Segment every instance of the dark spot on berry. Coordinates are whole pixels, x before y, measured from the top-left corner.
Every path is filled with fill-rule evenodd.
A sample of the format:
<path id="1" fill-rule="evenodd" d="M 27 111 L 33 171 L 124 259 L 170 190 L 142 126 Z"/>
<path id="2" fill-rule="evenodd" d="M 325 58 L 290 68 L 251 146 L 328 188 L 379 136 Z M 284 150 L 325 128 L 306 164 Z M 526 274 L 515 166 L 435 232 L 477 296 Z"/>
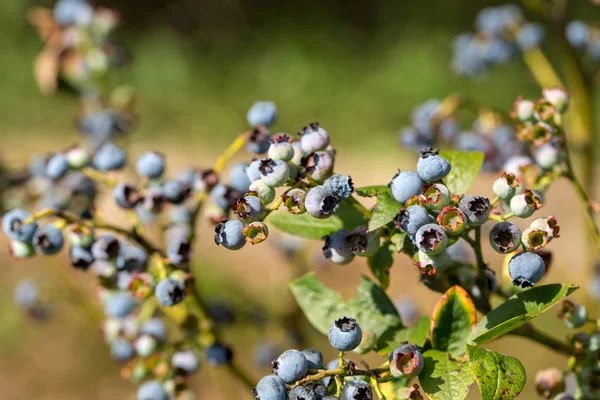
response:
<path id="1" fill-rule="evenodd" d="M 440 232 L 435 229 L 426 229 L 423 233 L 422 238 L 420 242 L 421 247 L 425 248 L 429 250 L 434 250 L 437 246 L 442 240 Z"/>
<path id="2" fill-rule="evenodd" d="M 489 206 L 488 205 L 484 198 L 480 197 L 477 197 L 469 201 L 468 206 L 469 211 L 471 211 L 474 215 L 479 217 L 480 216 L 487 210 Z"/>
<path id="3" fill-rule="evenodd" d="M 506 251 L 514 246 L 514 240 L 512 232 L 508 229 L 502 229 L 496 234 L 494 238 L 494 242 L 498 245 L 498 247 L 502 252 L 506 252 Z"/>
<path id="4" fill-rule="evenodd" d="M 352 234 L 347 237 L 347 241 L 349 249 L 353 252 L 363 252 L 367 250 L 368 244 L 368 239 L 366 235 L 360 232 L 357 232 Z"/>
<path id="5" fill-rule="evenodd" d="M 355 330 L 358 325 L 356 320 L 352 318 L 347 317 L 343 317 L 335 321 L 335 326 L 343 332 L 350 332 L 354 330 Z"/>
<path id="6" fill-rule="evenodd" d="M 339 203 L 339 201 L 335 197 L 331 195 L 326 195 L 323 199 L 321 203 L 321 212 L 326 215 L 332 214 L 336 209 Z"/>
<path id="7" fill-rule="evenodd" d="M 370 390 L 369 387 L 358 387 L 353 396 L 353 399 L 358 400 L 372 400 L 372 395 Z"/>

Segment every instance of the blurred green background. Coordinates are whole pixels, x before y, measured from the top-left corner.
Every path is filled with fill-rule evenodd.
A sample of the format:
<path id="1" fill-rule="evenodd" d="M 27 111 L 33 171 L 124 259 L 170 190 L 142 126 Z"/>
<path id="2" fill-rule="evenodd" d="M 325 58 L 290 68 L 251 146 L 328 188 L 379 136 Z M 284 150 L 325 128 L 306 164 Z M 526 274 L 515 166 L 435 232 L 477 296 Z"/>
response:
<path id="1" fill-rule="evenodd" d="M 295 133 L 309 121 L 319 121 L 330 133 L 338 154 L 338 171 L 352 175 L 358 186 L 387 182 L 397 168 L 413 167 L 415 157 L 397 147 L 397 131 L 408 122 L 411 108 L 425 100 L 459 92 L 502 110 L 508 110 L 518 95 L 538 97 L 539 89 L 521 61 L 516 60 L 474 81 L 455 76 L 449 68 L 451 38 L 472 27 L 473 18 L 482 7 L 502 2 L 468 0 L 415 2 L 393 1 L 342 1 L 322 2 L 153 0 L 145 1 L 113 1 L 99 2 L 122 12 L 121 39 L 132 55 L 132 63 L 115 78 L 133 86 L 138 93 L 140 126 L 131 138 L 133 157 L 148 149 L 159 149 L 168 155 L 172 172 L 187 164 L 209 166 L 228 143 L 247 128 L 245 112 L 255 100 L 271 100 L 277 103 L 280 119 L 275 129 Z M 58 273 L 93 295 L 92 277 L 69 271 L 62 260 L 39 258 L 17 263 L 6 256 L 0 286 L 0 399 L 133 399 L 134 386 L 121 379 L 95 326 L 87 322 L 68 304 L 56 303 L 55 317 L 48 324 L 30 323 L 11 305 L 12 285 L 21 277 L 34 275 L 53 284 Z M 42 97 L 33 79 L 32 62 L 42 45 L 24 16 L 31 5 L 52 6 L 50 1 L 2 0 L 0 6 L 0 146 L 3 158 L 13 165 L 25 165 L 32 153 L 56 150 L 77 141 L 75 126 L 76 97 L 64 91 L 53 97 Z M 273 314 L 294 306 L 285 286 L 294 273 L 270 245 L 261 245 L 233 254 L 213 246 L 209 227 L 204 226 L 194 272 L 208 296 L 229 297 L 239 304 L 256 303 Z M 568 185 L 560 184 L 549 190 L 547 213 L 557 215 L 564 236 L 549 249 L 570 248 L 558 254 L 548 280 L 584 284 L 583 247 L 586 227 L 580 213 L 563 206 L 577 203 Z M 552 366 L 563 368 L 567 360 L 522 339 L 506 338 L 490 347 L 522 359 L 530 376 L 522 399 L 533 399 L 532 378 L 538 368 Z M 346 266 L 323 266 L 317 257 L 319 242 L 307 249 L 308 267 L 328 284 L 351 296 L 361 273 L 368 273 L 363 259 Z M 419 301 L 421 313 L 427 314 L 439 296 L 418 286 L 418 274 L 408 259 L 400 257 L 392 270 L 391 297 L 413 296 Z M 226 330 L 226 338 L 234 343 L 239 363 L 251 369 L 253 344 L 272 339 L 285 348 L 286 339 L 276 328 L 257 329 L 242 324 Z M 250 399 L 223 371 L 205 369 L 194 380 L 199 399 Z M 560 338 L 568 332 L 550 311 L 537 324 Z M 575 6 L 575 16 L 587 20 L 600 20 L 600 9 L 582 0 Z M 491 196 L 492 177 L 483 177 L 471 191 Z M 302 324 L 313 346 L 327 347 L 322 338 Z M 494 269 L 500 273 L 501 258 L 487 253 Z M 544 46 L 552 60 L 554 47 L 552 38 Z M 266 371 L 253 373 L 256 380 Z"/>

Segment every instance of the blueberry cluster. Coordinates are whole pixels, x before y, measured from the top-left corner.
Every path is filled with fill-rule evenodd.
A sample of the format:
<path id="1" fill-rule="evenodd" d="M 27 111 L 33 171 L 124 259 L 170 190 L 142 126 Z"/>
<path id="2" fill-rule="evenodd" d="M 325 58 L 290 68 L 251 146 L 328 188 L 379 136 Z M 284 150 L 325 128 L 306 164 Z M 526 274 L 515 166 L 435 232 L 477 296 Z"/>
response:
<path id="1" fill-rule="evenodd" d="M 354 318 L 344 317 L 337 320 L 332 324 L 328 334 L 330 345 L 340 353 L 340 357 L 324 365 L 322 352 L 313 348 L 301 351 L 295 350 L 287 350 L 272 361 L 272 374 L 262 378 L 252 392 L 256 400 L 284 400 L 288 399 L 299 400 L 369 400 L 374 399 L 373 377 L 376 383 L 380 378 L 386 379 L 390 376 L 396 378 L 415 378 L 423 369 L 425 362 L 419 347 L 404 342 L 391 353 L 389 359 L 389 368 L 365 371 L 357 369 L 355 364 L 344 359 L 343 354 L 348 351 L 355 351 L 361 353 L 360 348 L 364 343 L 370 341 L 369 335 L 365 335 Z"/>
<path id="2" fill-rule="evenodd" d="M 476 33 L 464 33 L 455 38 L 452 49 L 453 50 L 452 67 L 457 74 L 473 77 L 479 76 L 494 65 L 505 63 L 520 52 L 524 52 L 540 46 L 543 41 L 545 34 L 542 26 L 538 23 L 525 21 L 520 9 L 516 5 L 509 4 L 495 7 L 489 7 L 482 9 L 476 17 L 475 22 Z"/>
<path id="3" fill-rule="evenodd" d="M 470 130 L 464 130 L 460 125 L 455 115 L 459 107 L 450 106 L 452 98 L 443 102 L 436 99 L 432 99 L 414 108 L 411 114 L 411 126 L 403 128 L 399 134 L 399 140 L 402 146 L 418 151 L 424 147 L 450 147 L 465 151 L 476 151 L 483 152 L 485 156 L 483 170 L 489 172 L 501 171 L 505 163 L 512 158 L 518 156 L 525 156 L 529 154 L 526 147 L 516 137 L 514 128 L 510 125 L 502 124 L 497 116 L 485 110 L 481 110 L 478 116 L 473 122 Z"/>
<path id="4" fill-rule="evenodd" d="M 565 28 L 565 35 L 570 44 L 578 51 L 586 54 L 589 58 L 595 62 L 600 61 L 600 30 L 597 26 L 591 25 L 579 20 L 575 20 L 568 23 Z"/>

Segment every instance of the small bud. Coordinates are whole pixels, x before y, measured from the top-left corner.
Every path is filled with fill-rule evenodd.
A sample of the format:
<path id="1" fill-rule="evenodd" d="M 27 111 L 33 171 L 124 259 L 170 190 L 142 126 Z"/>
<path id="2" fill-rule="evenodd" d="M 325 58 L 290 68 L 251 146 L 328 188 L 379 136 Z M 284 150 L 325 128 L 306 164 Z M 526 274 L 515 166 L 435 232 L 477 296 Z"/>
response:
<path id="1" fill-rule="evenodd" d="M 556 107 L 551 103 L 543 99 L 539 99 L 541 100 L 536 101 L 534 108 L 534 116 L 537 121 L 546 122 L 552 121 L 557 111 Z"/>
<path id="2" fill-rule="evenodd" d="M 254 245 L 262 242 L 266 240 L 268 236 L 268 228 L 264 223 L 259 221 L 255 221 L 244 227 L 242 231 L 243 235 L 246 237 L 246 241 Z"/>

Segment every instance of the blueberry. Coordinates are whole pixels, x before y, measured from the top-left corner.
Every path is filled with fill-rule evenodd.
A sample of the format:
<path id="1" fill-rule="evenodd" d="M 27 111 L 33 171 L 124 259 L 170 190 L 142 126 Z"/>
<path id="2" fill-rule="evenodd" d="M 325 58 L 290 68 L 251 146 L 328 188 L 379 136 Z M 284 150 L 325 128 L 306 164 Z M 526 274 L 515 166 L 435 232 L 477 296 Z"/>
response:
<path id="1" fill-rule="evenodd" d="M 180 204 L 184 202 L 188 197 L 190 193 L 190 187 L 187 185 L 177 180 L 167 180 L 162 187 L 162 192 L 167 201 L 173 204 Z"/>
<path id="2" fill-rule="evenodd" d="M 256 400 L 287 400 L 287 390 L 286 386 L 284 382 L 281 378 L 276 375 L 270 375 L 262 378 L 258 383 L 256 387 L 252 389 L 252 394 Z"/>
<path id="3" fill-rule="evenodd" d="M 516 42 L 519 47 L 522 51 L 526 51 L 540 46 L 544 39 L 545 33 L 541 24 L 537 23 L 526 23 L 518 30 L 516 38 Z"/>
<path id="4" fill-rule="evenodd" d="M 521 232 L 518 226 L 510 222 L 500 222 L 493 226 L 491 230 L 490 229 L 489 239 L 491 246 L 494 250 L 502 254 L 506 254 L 511 253 L 519 247 L 521 243 Z"/>
<path id="5" fill-rule="evenodd" d="M 219 181 L 219 177 L 214 170 L 209 169 L 195 172 L 193 175 L 191 182 L 187 182 L 181 181 L 191 188 L 196 191 L 201 192 L 209 192 L 217 185 Z"/>
<path id="6" fill-rule="evenodd" d="M 26 224 L 22 223 L 32 215 L 30 213 L 22 209 L 17 208 L 6 213 L 2 218 L 2 229 L 10 238 L 22 242 L 31 242 L 34 234 L 38 226 L 36 222 Z"/>
<path id="7" fill-rule="evenodd" d="M 249 222 L 257 220 L 261 215 L 264 209 L 263 204 L 260 198 L 254 195 L 248 195 L 239 199 L 237 203 L 233 208 L 234 213 L 236 214 L 245 221 Z"/>
<path id="8" fill-rule="evenodd" d="M 75 169 L 80 169 L 88 165 L 89 165 L 91 156 L 89 152 L 84 148 L 80 146 L 73 146 L 64 154 L 68 162 L 70 168 Z"/>
<path id="9" fill-rule="evenodd" d="M 46 176 L 54 180 L 58 180 L 65 176 L 69 169 L 69 164 L 67 159 L 65 155 L 61 153 L 58 153 L 50 157 L 46 166 Z"/>
<path id="10" fill-rule="evenodd" d="M 133 185 L 125 183 L 119 183 L 113 191 L 113 197 L 116 202 L 121 208 L 128 209 L 132 209 L 141 202 L 143 198 L 136 187 Z"/>
<path id="11" fill-rule="evenodd" d="M 121 338 L 119 338 L 112 342 L 111 347 L 111 354 L 114 359 L 120 362 L 124 362 L 128 361 L 134 357 L 134 351 L 133 347 L 130 342 Z"/>
<path id="12" fill-rule="evenodd" d="M 349 246 L 348 239 L 350 235 L 349 231 L 343 229 L 334 233 L 330 236 L 324 236 L 325 243 L 323 249 L 324 256 L 336 264 L 344 265 L 350 262 L 354 259 L 355 255 Z"/>
<path id="13" fill-rule="evenodd" d="M 423 190 L 422 200 L 423 203 L 429 210 L 438 211 L 449 205 L 451 201 L 451 195 L 450 191 L 444 184 L 438 183 L 434 183 L 423 186 L 422 190 Z"/>
<path id="14" fill-rule="evenodd" d="M 262 175 L 259 169 L 262 160 L 256 159 L 252 161 L 248 165 L 245 170 L 247 176 L 251 183 L 261 179 Z"/>
<path id="15" fill-rule="evenodd" d="M 565 31 L 566 38 L 573 47 L 580 50 L 585 48 L 587 46 L 590 34 L 590 30 L 587 24 L 583 22 L 578 20 L 574 20 L 569 22 L 566 26 Z"/>
<path id="16" fill-rule="evenodd" d="M 54 20 L 61 26 L 76 24 L 86 25 L 91 21 L 94 11 L 90 4 L 85 0 L 59 0 L 56 4 L 53 10 Z"/>
<path id="17" fill-rule="evenodd" d="M 448 241 L 447 235 L 444 229 L 438 225 L 432 224 L 427 224 L 420 227 L 415 236 L 416 247 L 428 255 L 436 255 L 441 253 L 446 248 Z"/>
<path id="18" fill-rule="evenodd" d="M 172 264 L 177 265 L 186 263 L 190 260 L 191 256 L 192 249 L 190 241 L 187 237 L 179 237 L 170 241 L 167 247 L 167 256 Z"/>
<path id="19" fill-rule="evenodd" d="M 368 227 L 365 225 L 356 228 L 347 238 L 348 247 L 354 254 L 359 256 L 368 257 L 374 254 L 378 251 L 380 242 L 378 231 L 368 231 Z"/>
<path id="20" fill-rule="evenodd" d="M 307 360 L 309 369 L 319 369 L 323 368 L 323 357 L 322 353 L 318 350 L 314 348 L 310 348 L 308 349 L 302 350 L 302 354 L 304 355 Z"/>
<path id="21" fill-rule="evenodd" d="M 165 160 L 163 155 L 159 153 L 154 151 L 144 153 L 137 161 L 136 164 L 136 170 L 139 175 L 146 178 L 156 179 L 161 177 L 164 172 L 165 168 Z"/>
<path id="22" fill-rule="evenodd" d="M 31 257 L 35 255 L 35 251 L 31 243 L 22 242 L 17 240 L 11 240 L 9 249 L 10 255 L 16 258 L 27 258 Z"/>
<path id="23" fill-rule="evenodd" d="M 401 378 L 408 378 L 418 376 L 424 366 L 424 359 L 418 346 L 412 345 L 404 342 L 392 352 L 390 356 L 390 372 L 394 377 Z"/>
<path id="24" fill-rule="evenodd" d="M 205 354 L 206 361 L 211 365 L 216 366 L 230 364 L 233 358 L 233 353 L 230 347 L 219 342 L 217 342 L 207 347 Z"/>
<path id="25" fill-rule="evenodd" d="M 433 150 L 432 148 L 428 148 L 420 152 L 421 155 L 417 164 L 417 173 L 421 180 L 425 182 L 433 182 L 444 178 L 451 172 L 451 164 L 445 159 L 439 155 L 439 150 Z"/>
<path id="26" fill-rule="evenodd" d="M 16 305 L 21 308 L 26 310 L 31 309 L 37 305 L 39 300 L 39 295 L 38 286 L 34 281 L 30 279 L 26 279 L 19 282 L 16 286 L 13 293 L 13 300 Z"/>
<path id="27" fill-rule="evenodd" d="M 182 350 L 174 353 L 171 359 L 171 363 L 172 367 L 187 374 L 192 374 L 200 368 L 200 360 L 198 356 L 194 351 L 190 350 Z"/>
<path id="28" fill-rule="evenodd" d="M 530 227 L 535 229 L 542 230 L 546 232 L 549 240 L 560 237 L 560 227 L 558 226 L 556 217 L 550 216 L 551 217 L 539 218 L 535 219 L 531 224 Z"/>
<path id="29" fill-rule="evenodd" d="M 551 141 L 538 147 L 535 151 L 534 158 L 537 165 L 544 169 L 549 170 L 562 161 L 563 157 L 562 151 L 558 143 Z"/>
<path id="30" fill-rule="evenodd" d="M 540 198 L 533 193 L 532 191 L 527 189 L 521 194 L 516 195 L 511 198 L 510 203 L 510 210 L 518 217 L 523 218 L 527 218 L 531 216 L 538 209 L 542 206 L 541 203 Z"/>
<path id="31" fill-rule="evenodd" d="M 524 99 L 520 97 L 515 101 L 511 117 L 523 122 L 531 121 L 534 117 L 535 104 L 533 101 Z"/>
<path id="32" fill-rule="evenodd" d="M 152 380 L 143 383 L 138 389 L 137 394 L 137 400 L 168 400 L 169 396 L 159 381 Z"/>
<path id="33" fill-rule="evenodd" d="M 543 89 L 543 95 L 544 99 L 554 106 L 559 113 L 565 112 L 568 106 L 569 102 L 569 96 L 567 91 L 561 88 L 557 87 L 547 88 Z"/>
<path id="34" fill-rule="evenodd" d="M 80 270 L 87 271 L 94 261 L 94 258 L 90 250 L 77 246 L 71 246 L 69 252 L 70 262 L 73 267 Z"/>
<path id="35" fill-rule="evenodd" d="M 185 297 L 185 286 L 182 281 L 170 278 L 166 278 L 158 283 L 155 289 L 155 294 L 157 298 L 160 305 L 169 307 L 177 304 L 181 302 Z"/>
<path id="36" fill-rule="evenodd" d="M 130 272 L 142 272 L 146 271 L 148 260 L 148 255 L 147 251 L 139 247 L 126 244 L 122 244 L 119 249 L 119 253 L 116 260 L 116 266 L 118 270 Z"/>
<path id="37" fill-rule="evenodd" d="M 309 388 L 305 386 L 297 386 L 289 391 L 287 399 L 292 400 L 317 400 L 321 398 L 321 397 L 317 395 L 314 391 Z"/>
<path id="38" fill-rule="evenodd" d="M 260 179 L 253 182 L 250 186 L 249 190 L 258 193 L 263 204 L 268 204 L 272 202 L 275 198 L 276 193 L 274 188 L 268 186 Z"/>
<path id="39" fill-rule="evenodd" d="M 302 148 L 301 141 L 296 141 L 291 143 L 294 150 L 294 154 L 290 162 L 290 164 L 297 165 L 295 166 L 300 166 L 302 162 L 302 160 L 306 154 L 303 150 Z"/>
<path id="40" fill-rule="evenodd" d="M 445 230 L 448 235 L 458 235 L 462 233 L 467 226 L 466 216 L 464 214 L 460 209 L 450 206 L 448 206 L 443 208 L 436 218 L 436 220 L 441 227 Z"/>
<path id="41" fill-rule="evenodd" d="M 222 184 L 218 184 L 211 190 L 211 198 L 214 204 L 224 210 L 229 210 L 233 206 L 234 206 L 239 198 L 242 197 L 242 193 L 236 190 L 229 186 Z"/>
<path id="42" fill-rule="evenodd" d="M 308 362 L 304 355 L 298 350 L 288 350 L 283 353 L 275 360 L 273 362 L 273 367 L 272 372 L 278 376 L 286 383 L 291 384 L 307 376 Z"/>
<path id="43" fill-rule="evenodd" d="M 262 368 L 270 366 L 271 361 L 277 358 L 280 353 L 279 347 L 275 344 L 270 342 L 264 342 L 255 348 L 253 352 L 253 357 L 254 363 L 258 366 Z"/>
<path id="44" fill-rule="evenodd" d="M 126 163 L 126 155 L 124 151 L 119 147 L 111 143 L 107 143 L 102 146 L 96 153 L 93 160 L 93 164 L 96 169 L 100 171 L 110 171 L 123 169 Z"/>
<path id="45" fill-rule="evenodd" d="M 335 321 L 330 328 L 328 335 L 329 341 L 332 347 L 340 352 L 344 352 L 354 350 L 360 343 L 362 339 L 362 331 L 356 320 L 352 318 L 344 317 Z"/>
<path id="46" fill-rule="evenodd" d="M 399 203 L 404 203 L 412 197 L 421 193 L 423 182 L 417 173 L 413 171 L 406 171 L 402 172 L 399 172 L 393 177 L 391 182 L 387 185 L 390 187 L 393 196 Z"/>
<path id="47" fill-rule="evenodd" d="M 534 382 L 537 394 L 543 398 L 548 399 L 552 398 L 556 394 L 565 390 L 565 382 L 563 378 L 563 373 L 557 368 L 548 368 L 543 370 L 539 370 L 536 374 Z"/>
<path id="48" fill-rule="evenodd" d="M 250 126 L 254 127 L 261 126 L 268 127 L 272 125 L 276 120 L 277 116 L 277 111 L 276 106 L 273 102 L 267 101 L 260 101 L 255 103 L 254 103 L 247 113 L 247 120 Z"/>
<path id="49" fill-rule="evenodd" d="M 104 303 L 104 311 L 107 316 L 117 318 L 122 318 L 128 315 L 133 309 L 135 305 L 135 301 L 131 294 L 124 292 L 116 292 L 106 299 Z"/>
<path id="50" fill-rule="evenodd" d="M 52 255 L 58 253 L 62 248 L 64 244 L 64 237 L 60 229 L 53 225 L 50 224 L 39 227 L 34 234 L 32 241 L 36 253 L 43 255 Z"/>
<path id="51" fill-rule="evenodd" d="M 302 167 L 307 175 L 316 181 L 321 182 L 332 175 L 334 167 L 334 159 L 328 152 L 322 151 L 317 151 L 309 154 L 302 159 Z"/>
<path id="52" fill-rule="evenodd" d="M 246 146 L 248 151 L 254 154 L 263 154 L 267 152 L 270 146 L 270 134 L 267 130 L 260 126 L 254 129 L 251 133 L 247 140 Z"/>
<path id="53" fill-rule="evenodd" d="M 134 344 L 134 348 L 137 354 L 141 357 L 145 358 L 151 356 L 155 351 L 157 346 L 157 342 L 155 338 L 149 335 L 142 334 L 135 340 Z"/>
<path id="54" fill-rule="evenodd" d="M 279 160 L 268 159 L 264 159 L 260 161 L 259 170 L 261 174 L 261 179 L 264 184 L 271 187 L 278 187 L 282 186 L 288 180 L 289 176 L 289 167 L 287 163 L 283 161 Z"/>
<path id="55" fill-rule="evenodd" d="M 251 182 L 246 172 L 247 166 L 248 165 L 242 162 L 236 164 L 230 169 L 228 177 L 229 186 L 242 193 L 247 192 L 251 183 Z"/>
<path id="56" fill-rule="evenodd" d="M 238 250 L 245 246 L 246 241 L 243 234 L 244 224 L 238 220 L 228 220 L 228 221 L 219 223 L 215 228 L 215 243 L 224 247 L 230 250 Z"/>
<path id="57" fill-rule="evenodd" d="M 307 192 L 300 188 L 293 188 L 285 193 L 282 197 L 283 204 L 285 205 L 289 213 L 294 214 L 302 214 L 306 212 L 305 204 Z"/>
<path id="58" fill-rule="evenodd" d="M 324 150 L 329 144 L 329 136 L 326 130 L 320 127 L 318 123 L 316 122 L 310 124 L 302 129 L 300 133 L 301 137 L 301 145 L 302 149 L 305 154 L 309 154 L 320 150 Z"/>
<path id="59" fill-rule="evenodd" d="M 368 383 L 362 380 L 355 379 L 349 381 L 343 386 L 342 391 L 342 395 L 341 400 L 372 400 L 373 398 L 372 392 L 370 387 Z"/>
<path id="60" fill-rule="evenodd" d="M 493 191 L 500 199 L 504 200 L 508 200 L 514 196 L 517 187 L 519 182 L 516 179 L 514 174 L 504 172 L 502 176 L 495 181 L 493 185 Z"/>
<path id="61" fill-rule="evenodd" d="M 587 308 L 583 305 L 574 303 L 569 300 L 563 300 L 562 304 L 557 313 L 558 318 L 562 320 L 568 328 L 573 329 L 579 328 L 585 325 L 589 320 Z"/>
<path id="62" fill-rule="evenodd" d="M 326 365 L 324 369 L 329 370 L 337 369 L 339 366 L 339 360 L 337 357 L 336 359 L 329 361 Z M 325 386 L 329 386 L 330 383 L 332 379 L 331 377 L 326 377 L 321 380 Z M 345 359 L 344 358 L 344 362 L 346 363 L 349 361 Z"/>
<path id="63" fill-rule="evenodd" d="M 293 145 L 291 144 L 289 136 L 284 134 L 279 134 L 270 139 L 271 144 L 268 151 L 268 157 L 277 160 L 281 160 L 287 162 L 291 161 L 294 155 L 295 151 Z"/>
<path id="64" fill-rule="evenodd" d="M 541 280 L 545 272 L 545 264 L 543 259 L 537 254 L 533 252 L 523 252 L 517 254 L 510 259 L 508 265 L 509 269 L 509 273 L 514 285 L 524 288 L 532 286 Z"/>
<path id="65" fill-rule="evenodd" d="M 323 187 L 324 186 L 330 189 L 335 197 L 340 201 L 344 200 L 350 197 L 354 190 L 353 182 L 350 176 L 335 174 L 327 179 L 324 183 Z"/>
<path id="66" fill-rule="evenodd" d="M 162 342 L 166 341 L 168 332 L 166 327 L 163 321 L 159 318 L 152 318 L 142 324 L 140 328 L 140 334 L 150 335 L 155 338 L 158 342 Z"/>
<path id="67" fill-rule="evenodd" d="M 465 196 L 459 203 L 459 208 L 465 215 L 470 226 L 479 226 L 486 222 L 491 211 L 489 199 L 481 196 Z"/>
<path id="68" fill-rule="evenodd" d="M 312 216 L 320 219 L 327 218 L 334 214 L 339 205 L 338 199 L 334 196 L 332 191 L 328 188 L 324 186 L 318 186 L 311 189 L 307 194 L 305 200 L 305 206 L 308 213 Z"/>
<path id="69" fill-rule="evenodd" d="M 120 244 L 117 238 L 109 234 L 98 236 L 92 245 L 91 250 L 93 255 L 96 260 L 101 260 L 105 261 L 114 260 L 118 256 L 120 249 Z"/>
<path id="70" fill-rule="evenodd" d="M 175 205 L 168 208 L 168 216 L 169 224 L 175 226 L 184 226 L 192 223 L 192 212 L 187 206 L 183 205 Z"/>

